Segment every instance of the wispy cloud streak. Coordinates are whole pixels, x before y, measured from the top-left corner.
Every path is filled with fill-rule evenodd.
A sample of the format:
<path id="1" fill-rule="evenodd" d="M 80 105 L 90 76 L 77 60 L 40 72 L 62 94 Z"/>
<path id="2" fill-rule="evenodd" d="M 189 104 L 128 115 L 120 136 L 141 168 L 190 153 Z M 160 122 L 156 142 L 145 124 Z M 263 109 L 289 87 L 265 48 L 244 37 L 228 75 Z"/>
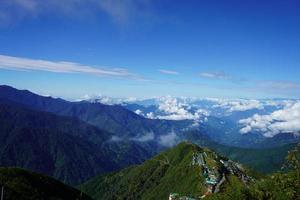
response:
<path id="1" fill-rule="evenodd" d="M 233 78 L 221 72 L 203 72 L 199 74 L 201 75 L 200 76 L 203 78 L 213 79 L 226 80 L 230 80 Z"/>
<path id="2" fill-rule="evenodd" d="M 5 25 L 21 21 L 27 18 L 38 17 L 46 15 L 50 15 L 55 14 L 66 16 L 73 17 L 96 15 L 100 12 L 104 12 L 119 24 L 125 24 L 129 22 L 134 17 L 142 15 L 142 11 L 149 10 L 151 4 L 151 0 L 62 0 L 18 0 L 0 0 L 0 25 Z"/>
<path id="3" fill-rule="evenodd" d="M 126 69 L 118 68 L 114 68 L 110 69 L 110 68 L 99 67 L 94 67 L 73 62 L 59 61 L 38 60 L 34 59 L 15 57 L 3 55 L 0 55 L 0 68 L 5 69 L 13 70 L 32 71 L 43 71 L 59 73 L 76 73 L 89 74 L 99 76 L 117 77 L 121 78 L 136 79 L 143 79 L 136 74 L 128 72 Z"/>
<path id="4" fill-rule="evenodd" d="M 179 72 L 171 70 L 159 69 L 161 70 L 157 70 L 161 73 L 171 75 L 178 75 L 179 73 Z"/>

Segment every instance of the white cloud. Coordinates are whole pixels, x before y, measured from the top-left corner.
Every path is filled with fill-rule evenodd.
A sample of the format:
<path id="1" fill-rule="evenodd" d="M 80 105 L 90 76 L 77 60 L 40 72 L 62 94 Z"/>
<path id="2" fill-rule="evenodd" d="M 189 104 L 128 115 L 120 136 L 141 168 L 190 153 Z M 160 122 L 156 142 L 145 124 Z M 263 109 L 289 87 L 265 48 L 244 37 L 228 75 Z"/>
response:
<path id="1" fill-rule="evenodd" d="M 165 135 L 161 135 L 159 138 L 159 143 L 164 146 L 170 147 L 175 145 L 177 143 L 178 139 L 178 137 L 174 131 L 171 132 Z"/>
<path id="2" fill-rule="evenodd" d="M 158 118 L 163 119 L 170 119 L 177 120 L 188 119 L 192 119 L 194 118 L 192 114 L 187 111 L 184 107 L 187 105 L 183 103 L 182 103 L 177 100 L 177 98 L 173 98 L 169 96 L 168 96 L 160 99 L 160 103 L 158 109 L 169 115 L 163 116 L 158 116 Z"/>
<path id="3" fill-rule="evenodd" d="M 118 104 L 119 100 L 118 102 L 118 99 L 114 99 L 106 96 L 100 96 L 97 100 L 97 102 L 107 105 L 111 105 Z"/>
<path id="4" fill-rule="evenodd" d="M 210 111 L 203 109 L 198 109 L 196 112 L 196 114 L 205 116 L 207 116 L 205 117 L 210 116 Z"/>
<path id="5" fill-rule="evenodd" d="M 149 11 L 151 7 L 151 0 L 62 0 L 2 0 L 0 8 L 0 24 L 9 24 L 21 21 L 27 18 L 34 18 L 43 16 L 49 14 L 54 15 L 52 14 L 60 15 L 77 18 L 79 17 L 83 17 L 97 16 L 98 12 L 103 12 L 107 14 L 118 24 L 126 24 L 135 17 L 139 17 L 143 15 L 143 11 Z"/>
<path id="6" fill-rule="evenodd" d="M 138 100 L 136 97 L 129 97 L 125 99 L 122 101 L 125 103 L 133 103 Z"/>
<path id="7" fill-rule="evenodd" d="M 243 111 L 255 109 L 263 109 L 264 107 L 262 103 L 260 101 L 256 100 L 245 100 L 241 99 L 235 100 L 227 100 L 221 99 L 223 100 L 217 100 L 219 101 L 213 100 L 218 103 L 212 107 L 217 108 L 222 108 L 227 110 L 228 112 Z"/>
<path id="8" fill-rule="evenodd" d="M 277 134 L 282 133 L 293 133 L 299 135 L 300 131 L 300 101 L 298 101 L 292 104 L 288 104 L 282 109 L 275 111 L 272 113 L 268 115 L 260 115 L 256 114 L 249 118 L 240 120 L 239 123 L 243 125 L 244 127 L 239 131 L 242 133 L 248 133 L 254 131 L 258 131 L 263 132 L 263 135 L 267 137 L 272 137 Z"/>
<path id="9" fill-rule="evenodd" d="M 150 119 L 154 119 L 155 117 L 153 112 L 150 112 L 146 114 L 146 117 Z"/>
<path id="10" fill-rule="evenodd" d="M 99 1 L 95 0 L 90 0 L 90 1 L 98 3 L 98 4 L 103 11 L 104 11 L 110 16 L 118 23 L 120 24 L 124 24 L 129 22 L 132 17 L 142 15 L 143 11 L 148 10 L 149 10 L 151 6 L 151 0 L 103 0 Z"/>
<path id="11" fill-rule="evenodd" d="M 134 112 L 138 115 L 143 115 L 143 112 L 140 110 L 138 109 Z"/>
<path id="12" fill-rule="evenodd" d="M 155 117 L 159 119 L 174 120 L 199 120 L 203 115 L 205 116 L 209 116 L 209 112 L 203 109 L 199 109 L 194 112 L 188 111 L 191 109 L 190 105 L 186 104 L 184 99 L 180 99 L 184 101 L 183 102 L 176 98 L 173 98 L 169 96 L 164 97 L 160 98 L 159 103 L 160 101 L 158 108 L 164 114 L 160 114 Z"/>
<path id="13" fill-rule="evenodd" d="M 180 72 L 169 70 L 162 69 L 158 70 L 160 73 L 171 75 L 178 75 L 179 73 Z"/>
<path id="14" fill-rule="evenodd" d="M 110 140 L 108 141 L 113 142 L 119 142 L 123 140 L 121 137 L 116 136 L 112 136 Z"/>
<path id="15" fill-rule="evenodd" d="M 136 136 L 131 138 L 128 139 L 130 140 L 140 142 L 147 142 L 151 141 L 155 139 L 155 136 L 153 132 L 149 132 L 147 133 L 146 133 L 143 135 Z M 125 137 L 125 139 L 121 137 L 117 136 L 112 136 L 109 141 L 110 142 L 119 142 L 125 140 L 127 139 Z"/>
<path id="16" fill-rule="evenodd" d="M 239 111 L 244 111 L 254 109 L 262 109 L 264 108 L 262 104 L 259 101 L 255 100 L 246 100 L 248 101 L 232 102 L 231 106 L 229 110 L 230 112 Z"/>
<path id="17" fill-rule="evenodd" d="M 155 137 L 153 132 L 148 132 L 150 133 L 146 133 L 145 135 L 135 137 L 130 140 L 132 140 L 140 142 L 147 142 L 153 140 L 154 140 Z"/>
<path id="18" fill-rule="evenodd" d="M 221 72 L 202 72 L 201 74 L 200 72 L 200 76 L 204 78 L 215 79 L 225 80 L 229 80 L 233 78 Z"/>
<path id="19" fill-rule="evenodd" d="M 78 99 L 75 99 L 76 102 L 81 101 L 87 101 L 93 103 L 101 103 L 107 105 L 121 105 L 125 103 L 135 102 L 133 101 L 137 98 L 129 97 L 131 98 L 125 98 L 111 97 L 100 94 L 96 94 L 88 95 L 90 94 L 86 94 L 84 95 Z M 142 110 L 140 114 L 141 115 L 143 115 Z M 140 109 L 139 111 L 136 112 L 140 112 Z"/>
<path id="20" fill-rule="evenodd" d="M 34 59 L 15 57 L 3 55 L 0 55 L 0 68 L 5 69 L 13 70 L 32 71 L 43 71 L 59 73 L 77 73 L 94 75 L 99 76 L 105 76 L 112 77 L 125 78 L 141 80 L 137 75 L 129 72 L 125 69 L 117 68 L 101 68 L 84 65 L 78 63 L 62 61 L 53 61 Z"/>
<path id="21" fill-rule="evenodd" d="M 192 114 L 188 113 L 184 115 L 176 114 L 164 115 L 160 115 L 155 118 L 159 119 L 172 120 L 193 120 L 194 118 L 194 116 Z"/>
<path id="22" fill-rule="evenodd" d="M 75 101 L 87 101 L 91 99 L 92 97 L 89 96 L 91 95 L 86 94 L 85 95 Z"/>

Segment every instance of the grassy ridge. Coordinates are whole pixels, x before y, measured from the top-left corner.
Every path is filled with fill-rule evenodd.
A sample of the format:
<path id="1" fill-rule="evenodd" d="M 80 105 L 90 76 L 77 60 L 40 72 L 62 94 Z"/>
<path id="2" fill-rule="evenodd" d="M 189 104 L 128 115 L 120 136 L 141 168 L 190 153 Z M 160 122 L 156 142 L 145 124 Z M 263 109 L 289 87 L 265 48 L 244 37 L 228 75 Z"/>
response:
<path id="1" fill-rule="evenodd" d="M 188 142 L 182 142 L 172 149 L 165 151 L 140 165 L 128 168 L 119 172 L 103 176 L 99 176 L 82 185 L 82 190 L 97 200 L 128 199 L 168 199 L 168 196 L 172 193 L 178 193 L 181 197 L 185 196 L 194 198 L 198 198 L 210 190 L 206 184 L 208 176 L 214 174 L 221 179 L 224 175 L 220 174 L 227 174 L 230 172 L 221 164 L 220 159 L 226 159 L 219 156 L 212 151 L 206 148 L 201 148 L 198 146 Z M 192 164 L 199 155 L 202 155 L 205 164 Z M 204 167 L 210 175 L 204 174 Z M 242 182 L 238 178 L 237 181 Z"/>
<path id="2" fill-rule="evenodd" d="M 231 167 L 229 171 L 223 170 L 225 165 L 220 165 L 220 159 L 224 159 L 208 149 L 204 149 L 189 143 L 184 142 L 169 150 L 164 152 L 140 165 L 135 167 L 128 168 L 117 173 L 97 177 L 84 184 L 81 189 L 97 200 L 124 199 L 168 199 L 169 194 L 175 192 L 180 194 L 180 196 L 186 196 L 198 199 L 207 191 L 204 182 L 204 175 L 200 167 L 191 165 L 192 157 L 194 152 L 199 153 L 206 151 L 207 157 L 205 158 L 206 166 L 213 170 L 214 166 L 220 172 L 225 174 L 225 182 L 221 184 L 217 193 L 209 194 L 205 199 L 212 200 L 267 200 L 271 199 L 288 200 L 300 199 L 300 145 L 289 152 L 286 162 L 286 166 L 289 171 L 277 173 L 267 176 L 260 177 L 250 173 L 252 177 L 246 181 L 242 178 L 250 175 L 245 173 L 237 172 L 231 173 L 230 170 L 237 170 Z"/>
<path id="3" fill-rule="evenodd" d="M 189 132 L 184 132 L 184 136 L 190 141 L 203 147 L 207 147 L 220 154 L 225 156 L 246 166 L 254 170 L 264 174 L 272 173 L 280 170 L 280 169 L 285 161 L 285 157 L 286 157 L 289 150 L 293 149 L 296 145 L 296 143 L 288 144 L 272 148 L 258 149 L 243 148 L 228 146 L 221 144 L 215 142 L 209 138 L 209 136 L 198 131 L 187 131 Z"/>
<path id="4" fill-rule="evenodd" d="M 185 195 L 194 196 L 198 196 L 204 192 L 203 178 L 201 175 L 199 167 L 191 166 L 192 155 L 195 150 L 201 150 L 197 146 L 185 143 L 181 143 L 173 149 L 166 151 L 138 166 L 129 168 L 116 173 L 105 176 L 99 176 L 86 183 L 82 187 L 82 189 L 96 199 L 167 199 L 170 193 L 175 192 Z"/>

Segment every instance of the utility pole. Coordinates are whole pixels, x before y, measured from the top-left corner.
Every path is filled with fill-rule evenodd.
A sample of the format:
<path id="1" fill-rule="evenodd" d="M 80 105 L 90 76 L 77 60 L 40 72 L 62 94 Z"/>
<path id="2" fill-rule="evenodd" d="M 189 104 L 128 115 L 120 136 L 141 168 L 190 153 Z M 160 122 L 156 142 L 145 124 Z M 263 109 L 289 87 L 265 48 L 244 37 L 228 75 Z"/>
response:
<path id="1" fill-rule="evenodd" d="M 4 186 L 2 186 L 1 195 L 1 200 L 3 200 L 4 194 Z"/>

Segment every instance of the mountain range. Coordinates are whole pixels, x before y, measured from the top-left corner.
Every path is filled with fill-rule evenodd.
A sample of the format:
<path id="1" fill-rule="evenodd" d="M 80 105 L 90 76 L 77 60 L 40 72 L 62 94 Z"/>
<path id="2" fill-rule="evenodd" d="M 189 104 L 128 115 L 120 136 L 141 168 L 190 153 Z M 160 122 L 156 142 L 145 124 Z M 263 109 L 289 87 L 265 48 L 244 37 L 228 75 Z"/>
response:
<path id="1" fill-rule="evenodd" d="M 111 141 L 111 133 L 101 130 L 94 126 L 81 121 L 76 118 L 60 116 L 47 112 L 38 111 L 29 109 L 21 105 L 5 100 L 1 100 L 0 103 L 0 139 L 1 145 L 0 149 L 1 155 L 0 160 L 1 166 L 17 166 L 26 168 L 47 174 L 55 177 L 69 184 L 77 184 L 97 174 L 115 170 L 133 164 L 140 163 L 153 154 L 147 150 L 131 141 L 120 141 L 116 143 Z"/>
<path id="2" fill-rule="evenodd" d="M 161 151 L 172 146 L 181 141 L 186 140 L 192 141 L 198 145 L 205 146 L 261 172 L 270 172 L 280 169 L 287 151 L 295 145 L 290 144 L 269 149 L 249 149 L 234 147 L 218 143 L 213 139 L 212 135 L 217 135 L 208 127 L 190 128 L 193 122 L 189 120 L 175 121 L 171 120 L 147 119 L 119 105 L 104 105 L 100 103 L 80 102 L 71 102 L 61 99 L 40 96 L 29 91 L 16 89 L 8 86 L 0 86 L 0 94 L 1 148 L 1 157 L 0 161 L 2 166 L 18 166 L 44 173 L 70 184 L 78 184 L 98 174 L 114 171 L 135 164 L 141 163 Z M 220 129 L 217 134 L 221 136 Z M 269 166 L 265 167 L 266 162 Z"/>
<path id="3" fill-rule="evenodd" d="M 295 146 L 295 141 L 291 139 L 292 143 L 286 144 L 286 137 L 271 148 L 256 149 L 235 147 L 221 144 L 214 139 L 215 135 L 222 136 L 221 128 L 216 128 L 220 121 L 216 118 L 215 126 L 202 125 L 195 128 L 192 120 L 180 120 L 148 119 L 135 113 L 120 105 L 106 105 L 96 102 L 71 102 L 61 99 L 41 96 L 26 90 L 18 90 L 9 86 L 0 86 L 0 153 L 0 165 L 8 167 L 21 167 L 51 176 L 71 185 L 77 185 L 97 175 L 113 172 L 133 165 L 140 164 L 158 153 L 186 140 L 201 146 L 210 148 L 216 152 L 262 173 L 268 173 L 280 170 L 287 152 Z M 264 139 L 261 145 L 266 144 Z"/>

